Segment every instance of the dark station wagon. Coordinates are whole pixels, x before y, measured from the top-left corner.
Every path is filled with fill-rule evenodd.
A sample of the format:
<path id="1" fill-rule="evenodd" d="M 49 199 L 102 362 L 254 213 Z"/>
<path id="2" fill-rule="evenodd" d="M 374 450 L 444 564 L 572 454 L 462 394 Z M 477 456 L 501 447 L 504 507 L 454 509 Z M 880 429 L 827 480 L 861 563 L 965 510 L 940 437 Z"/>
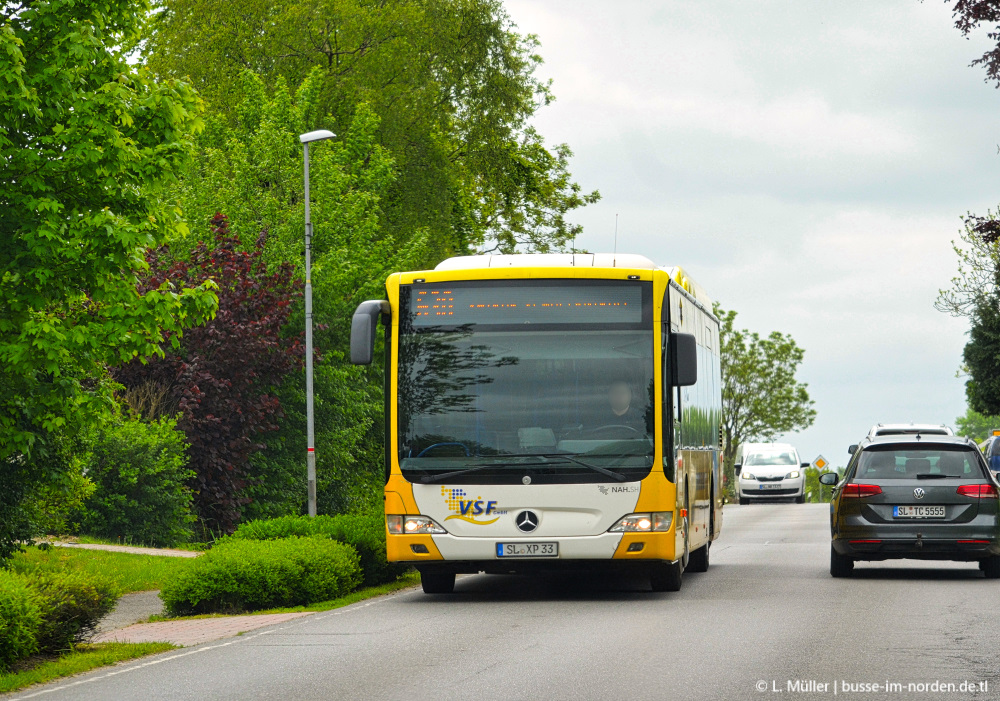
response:
<path id="1" fill-rule="evenodd" d="M 875 561 L 893 559 L 976 561 L 987 578 L 1000 578 L 1000 486 L 975 443 L 965 438 L 952 436 L 915 434 L 869 438 L 859 444 L 841 481 L 834 472 L 822 475 L 820 482 L 835 486 L 831 507 L 831 574 L 835 577 L 850 577 L 856 561 Z"/>

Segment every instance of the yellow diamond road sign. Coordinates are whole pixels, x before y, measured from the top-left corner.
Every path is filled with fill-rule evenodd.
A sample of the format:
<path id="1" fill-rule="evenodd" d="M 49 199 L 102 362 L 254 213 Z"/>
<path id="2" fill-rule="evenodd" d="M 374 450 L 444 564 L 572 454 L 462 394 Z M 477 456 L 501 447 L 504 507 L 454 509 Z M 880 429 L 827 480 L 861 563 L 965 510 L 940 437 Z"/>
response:
<path id="1" fill-rule="evenodd" d="M 829 464 L 827 460 L 822 456 L 818 456 L 813 462 L 813 464 L 817 469 L 822 470 L 826 468 Z"/>

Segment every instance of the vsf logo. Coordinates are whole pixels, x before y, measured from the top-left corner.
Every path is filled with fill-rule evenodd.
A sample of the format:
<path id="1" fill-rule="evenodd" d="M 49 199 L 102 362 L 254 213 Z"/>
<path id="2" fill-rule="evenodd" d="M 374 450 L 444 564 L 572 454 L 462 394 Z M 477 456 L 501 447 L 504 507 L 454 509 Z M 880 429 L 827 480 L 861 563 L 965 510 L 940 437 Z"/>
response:
<path id="1" fill-rule="evenodd" d="M 477 525 L 486 525 L 494 522 L 507 511 L 499 509 L 497 501 L 485 499 L 477 494 L 474 498 L 462 488 L 454 488 L 442 487 L 442 494 L 448 509 L 453 513 L 444 520 L 459 519 Z"/>
<path id="2" fill-rule="evenodd" d="M 464 516 L 472 515 L 473 516 L 485 515 L 489 516 L 495 512 L 497 503 L 496 501 L 485 501 L 481 500 L 471 501 L 465 501 L 463 500 L 459 502 L 460 514 Z"/>

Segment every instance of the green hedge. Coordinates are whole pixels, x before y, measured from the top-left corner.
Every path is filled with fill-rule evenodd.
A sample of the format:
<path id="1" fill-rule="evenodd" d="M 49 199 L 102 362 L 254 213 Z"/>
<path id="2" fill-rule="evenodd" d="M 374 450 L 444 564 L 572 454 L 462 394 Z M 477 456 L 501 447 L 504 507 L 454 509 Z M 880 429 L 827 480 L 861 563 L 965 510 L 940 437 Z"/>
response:
<path id="1" fill-rule="evenodd" d="M 292 537 L 268 541 L 225 539 L 165 583 L 160 595 L 170 615 L 181 615 L 220 612 L 234 612 L 303 605 L 334 599 L 355 589 L 361 583 L 361 573 L 357 551 L 349 545 L 321 537 Z"/>
<path id="2" fill-rule="evenodd" d="M 83 641 L 93 633 L 101 619 L 112 611 L 116 605 L 119 593 L 110 582 L 94 579 L 80 572 L 61 572 L 35 575 L 30 582 L 40 596 L 43 615 L 38 634 L 39 648 L 44 651 L 59 652 L 68 650 L 73 643 Z"/>
<path id="3" fill-rule="evenodd" d="M 289 516 L 272 519 L 251 521 L 240 525 L 231 538 L 241 540 L 256 540 L 265 541 L 294 536 L 324 535 L 354 547 L 358 552 L 366 586 L 372 586 L 396 580 L 406 570 L 405 566 L 386 561 L 385 527 L 383 514 L 372 514 L 349 514 L 333 516 L 320 515 L 314 518 L 303 516 Z"/>
<path id="4" fill-rule="evenodd" d="M 13 662 L 38 651 L 38 632 L 42 622 L 42 614 L 40 606 L 40 597 L 23 576 L 0 570 L 0 668 L 7 668 Z"/>
<path id="5" fill-rule="evenodd" d="M 79 573 L 18 573 L 0 570 L 0 668 L 8 668 L 11 663 L 35 653 L 58 653 L 69 649 L 72 643 L 81 641 L 95 629 L 99 621 L 114 608 L 119 595 L 110 584 Z"/>

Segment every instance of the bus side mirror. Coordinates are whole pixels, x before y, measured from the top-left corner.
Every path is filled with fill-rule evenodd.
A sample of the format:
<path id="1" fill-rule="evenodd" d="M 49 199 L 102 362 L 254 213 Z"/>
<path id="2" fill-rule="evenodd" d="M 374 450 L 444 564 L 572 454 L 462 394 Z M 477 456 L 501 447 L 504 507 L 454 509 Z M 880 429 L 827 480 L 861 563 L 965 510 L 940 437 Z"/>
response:
<path id="1" fill-rule="evenodd" d="M 697 347 L 695 335 L 681 333 L 671 333 L 670 337 L 671 381 L 672 386 L 691 386 L 697 382 Z"/>
<path id="2" fill-rule="evenodd" d="M 370 365 L 373 359 L 377 322 L 379 315 L 389 312 L 389 303 L 384 300 L 368 300 L 359 305 L 352 318 L 350 344 L 350 356 L 352 364 L 361 365 Z"/>
<path id="3" fill-rule="evenodd" d="M 819 475 L 819 482 L 823 485 L 829 486 L 833 486 L 837 484 L 839 480 L 839 475 L 835 472 L 827 472 Z"/>
<path id="4" fill-rule="evenodd" d="M 852 455 L 856 452 L 858 448 L 858 444 L 854 444 L 849 446 L 848 451 L 849 454 Z"/>

